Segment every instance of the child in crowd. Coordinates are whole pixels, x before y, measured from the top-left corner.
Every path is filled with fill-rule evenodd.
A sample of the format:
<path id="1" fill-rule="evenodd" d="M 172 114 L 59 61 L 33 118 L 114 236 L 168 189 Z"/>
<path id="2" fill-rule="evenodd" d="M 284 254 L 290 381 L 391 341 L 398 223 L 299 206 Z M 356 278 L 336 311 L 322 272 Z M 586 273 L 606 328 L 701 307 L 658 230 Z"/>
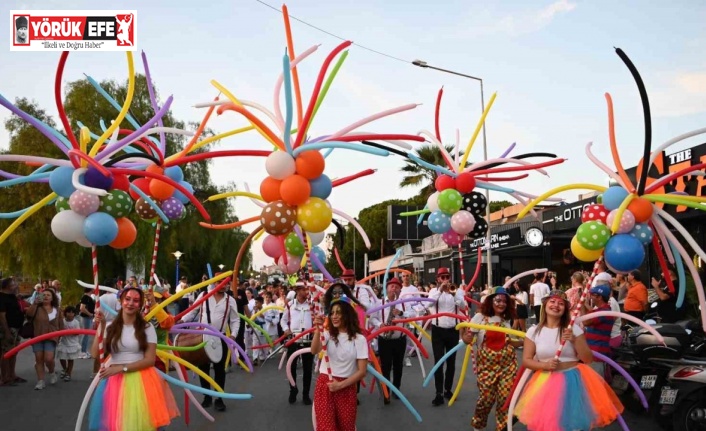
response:
<path id="1" fill-rule="evenodd" d="M 80 357 L 81 350 L 80 335 L 70 335 L 61 337 L 56 352 L 56 356 L 60 361 L 62 369 L 60 376 L 66 383 L 70 381 L 74 363 L 74 360 Z M 67 306 L 64 310 L 64 329 L 81 329 L 80 323 L 75 319 L 76 311 L 75 307 L 71 306 Z"/>

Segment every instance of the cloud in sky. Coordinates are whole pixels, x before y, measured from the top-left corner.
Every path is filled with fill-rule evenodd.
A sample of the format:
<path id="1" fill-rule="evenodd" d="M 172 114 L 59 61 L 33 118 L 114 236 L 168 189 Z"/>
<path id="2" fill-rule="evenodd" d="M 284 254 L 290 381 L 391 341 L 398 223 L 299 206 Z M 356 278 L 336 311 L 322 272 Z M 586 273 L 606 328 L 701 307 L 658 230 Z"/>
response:
<path id="1" fill-rule="evenodd" d="M 540 9 L 524 10 L 513 13 L 500 15 L 490 14 L 485 16 L 483 20 L 488 24 L 477 26 L 472 26 L 469 30 L 471 36 L 482 36 L 503 34 L 512 37 L 518 36 L 539 31 L 551 24 L 554 19 L 575 9 L 578 4 L 565 0 L 559 0 Z"/>
<path id="2" fill-rule="evenodd" d="M 650 94 L 650 103 L 655 116 L 664 117 L 675 117 L 706 112 L 706 104 L 705 100 L 706 90 L 706 70 L 685 72 L 687 71 L 683 71 L 672 74 L 666 80 L 663 85 L 660 85 L 660 90 Z"/>

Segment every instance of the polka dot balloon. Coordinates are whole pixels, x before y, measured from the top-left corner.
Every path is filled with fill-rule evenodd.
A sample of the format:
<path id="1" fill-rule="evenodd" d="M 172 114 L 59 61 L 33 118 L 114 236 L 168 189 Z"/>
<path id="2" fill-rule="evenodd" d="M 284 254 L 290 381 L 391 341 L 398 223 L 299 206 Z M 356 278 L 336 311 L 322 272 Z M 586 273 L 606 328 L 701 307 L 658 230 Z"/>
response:
<path id="1" fill-rule="evenodd" d="M 621 234 L 624 233 L 628 233 L 632 230 L 635 225 L 635 218 L 631 211 L 625 210 L 622 215 L 617 232 Z M 611 210 L 606 219 L 606 224 L 608 227 L 612 227 L 615 217 L 617 216 L 618 210 Z"/>
<path id="2" fill-rule="evenodd" d="M 308 199 L 304 204 L 298 206 L 297 211 L 297 223 L 306 231 L 316 233 L 324 231 L 331 223 L 333 214 L 329 203 L 322 199 L 313 197 Z"/>
<path id="3" fill-rule="evenodd" d="M 292 231 L 296 222 L 296 210 L 282 201 L 274 201 L 263 208 L 260 219 L 261 224 L 266 232 L 272 235 L 283 235 Z"/>
<path id="4" fill-rule="evenodd" d="M 469 212 L 465 210 L 458 210 L 451 218 L 451 227 L 457 234 L 465 235 L 472 231 L 475 226 L 476 221 L 473 215 Z"/>
<path id="5" fill-rule="evenodd" d="M 428 221 L 428 227 L 433 233 L 442 234 L 448 231 L 451 227 L 451 219 L 448 215 L 441 211 L 435 211 L 429 216 Z"/>
<path id="6" fill-rule="evenodd" d="M 599 221 L 590 221 L 580 225 L 577 231 L 576 236 L 580 245 L 588 250 L 598 250 L 603 249 L 611 236 L 610 229 L 604 224 Z"/>
<path id="7" fill-rule="evenodd" d="M 135 209 L 139 217 L 146 221 L 151 220 L 157 217 L 157 213 L 155 209 L 148 203 L 143 198 L 139 198 L 135 204 Z M 159 200 L 154 202 L 159 205 Z"/>
<path id="8" fill-rule="evenodd" d="M 651 243 L 653 239 L 654 233 L 647 223 L 639 223 L 634 225 L 634 228 L 628 233 L 632 236 L 638 239 L 641 243 L 646 245 Z"/>
<path id="9" fill-rule="evenodd" d="M 465 210 L 469 212 L 474 215 L 481 215 L 485 213 L 487 205 L 487 201 L 485 197 L 482 193 L 476 192 L 471 192 L 463 195 L 463 201 L 461 209 Z"/>
<path id="10" fill-rule="evenodd" d="M 601 204 L 592 204 L 585 208 L 581 215 L 582 222 L 599 221 L 605 224 L 609 211 Z"/>
<path id="11" fill-rule="evenodd" d="M 472 231 L 468 235 L 474 239 L 481 238 L 485 237 L 488 229 L 488 224 L 484 218 L 476 216 L 475 219 L 476 223 Z"/>
<path id="12" fill-rule="evenodd" d="M 169 197 L 171 198 L 166 199 L 161 203 L 160 207 L 166 216 L 171 220 L 177 220 L 181 218 L 182 214 L 185 210 L 185 207 L 180 200 L 174 197 Z"/>
<path id="13" fill-rule="evenodd" d="M 68 199 L 61 196 L 59 196 L 55 202 L 55 208 L 57 212 L 58 213 L 66 210 L 70 210 L 69 200 Z"/>
<path id="14" fill-rule="evenodd" d="M 98 196 L 90 194 L 77 190 L 72 193 L 69 199 L 69 205 L 72 210 L 78 214 L 85 216 L 87 216 L 97 211 L 100 205 L 100 200 Z"/>
<path id="15" fill-rule="evenodd" d="M 121 190 L 112 190 L 107 195 L 100 198 L 100 205 L 99 210 L 117 218 L 122 217 L 126 217 L 131 212 L 133 205 L 133 201 L 129 194 Z"/>

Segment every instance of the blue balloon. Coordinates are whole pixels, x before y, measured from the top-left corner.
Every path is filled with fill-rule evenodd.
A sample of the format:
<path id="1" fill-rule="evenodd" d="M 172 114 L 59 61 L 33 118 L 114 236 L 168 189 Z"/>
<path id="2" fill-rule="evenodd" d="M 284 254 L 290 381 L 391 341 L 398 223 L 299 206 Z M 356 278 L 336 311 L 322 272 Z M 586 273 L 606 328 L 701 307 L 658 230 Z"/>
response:
<path id="1" fill-rule="evenodd" d="M 115 219 L 107 213 L 97 212 L 89 215 L 84 221 L 83 232 L 87 239 L 94 245 L 101 246 L 110 244 L 118 236 L 118 225 Z"/>
<path id="2" fill-rule="evenodd" d="M 174 197 L 181 201 L 185 205 L 191 202 L 190 201 L 183 193 L 182 194 L 179 190 L 175 190 L 173 196 Z M 191 193 L 193 193 L 194 189 L 189 182 L 181 181 L 178 183 Z"/>
<path id="3" fill-rule="evenodd" d="M 327 256 L 325 251 L 318 246 L 314 246 L 311 250 L 311 253 L 315 254 L 321 264 L 326 264 L 327 260 Z"/>
<path id="4" fill-rule="evenodd" d="M 332 191 L 332 183 L 330 179 L 327 175 L 323 174 L 316 179 L 310 180 L 311 192 L 311 197 L 317 197 L 323 199 L 327 199 L 330 195 Z"/>
<path id="5" fill-rule="evenodd" d="M 51 189 L 60 196 L 68 199 L 74 191 L 76 191 L 72 184 L 72 177 L 74 170 L 72 167 L 61 166 L 52 171 L 49 177 L 49 184 Z"/>
<path id="6" fill-rule="evenodd" d="M 654 233 L 647 223 L 640 223 L 635 225 L 635 227 L 628 234 L 638 239 L 643 244 L 647 245 L 651 243 L 653 239 Z"/>
<path id="7" fill-rule="evenodd" d="M 619 272 L 628 272 L 639 268 L 644 260 L 645 254 L 644 246 L 640 240 L 628 234 L 617 234 L 612 236 L 606 245 L 604 252 L 604 257 L 607 265 Z"/>
<path id="8" fill-rule="evenodd" d="M 182 169 L 178 166 L 171 166 L 173 167 L 169 167 L 164 170 L 165 175 L 176 182 L 182 182 L 184 179 L 184 175 Z"/>
<path id="9" fill-rule="evenodd" d="M 451 227 L 451 218 L 446 214 L 439 210 L 431 213 L 428 219 L 427 223 L 429 228 L 433 233 L 440 234 L 447 232 Z"/>
<path id="10" fill-rule="evenodd" d="M 613 186 L 606 189 L 603 193 L 603 203 L 604 207 L 610 211 L 617 209 L 628 195 L 628 192 L 623 187 L 617 186 Z"/>

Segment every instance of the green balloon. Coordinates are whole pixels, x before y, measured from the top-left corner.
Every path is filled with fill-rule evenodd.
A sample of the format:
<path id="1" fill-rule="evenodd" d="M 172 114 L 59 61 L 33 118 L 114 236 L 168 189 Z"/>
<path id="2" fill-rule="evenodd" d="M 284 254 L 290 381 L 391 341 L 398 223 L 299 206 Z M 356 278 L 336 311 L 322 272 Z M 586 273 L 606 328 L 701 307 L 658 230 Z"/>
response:
<path id="1" fill-rule="evenodd" d="M 600 194 L 596 196 L 596 203 L 601 204 L 603 203 L 603 196 L 604 195 Z"/>
<path id="2" fill-rule="evenodd" d="M 55 202 L 55 208 L 57 212 L 57 213 L 61 212 L 65 210 L 70 210 L 69 199 L 59 196 Z"/>
<path id="3" fill-rule="evenodd" d="M 599 221 L 590 221 L 581 224 L 578 229 L 576 235 L 578 241 L 580 245 L 589 250 L 599 250 L 604 248 L 611 236 L 610 230 L 606 225 Z"/>
<path id="4" fill-rule="evenodd" d="M 112 190 L 106 195 L 100 198 L 100 204 L 99 211 L 104 212 L 116 218 L 125 217 L 130 213 L 133 207 L 133 201 L 129 194 L 121 190 Z"/>
<path id="5" fill-rule="evenodd" d="M 285 242 L 285 248 L 288 253 L 294 256 L 300 257 L 304 255 L 305 249 L 303 244 L 299 238 L 296 233 L 292 232 L 287 235 Z"/>
<path id="6" fill-rule="evenodd" d="M 457 190 L 453 189 L 446 189 L 439 194 L 438 199 L 438 206 L 441 211 L 449 215 L 451 215 L 455 213 L 461 209 L 463 202 L 463 196 Z"/>

